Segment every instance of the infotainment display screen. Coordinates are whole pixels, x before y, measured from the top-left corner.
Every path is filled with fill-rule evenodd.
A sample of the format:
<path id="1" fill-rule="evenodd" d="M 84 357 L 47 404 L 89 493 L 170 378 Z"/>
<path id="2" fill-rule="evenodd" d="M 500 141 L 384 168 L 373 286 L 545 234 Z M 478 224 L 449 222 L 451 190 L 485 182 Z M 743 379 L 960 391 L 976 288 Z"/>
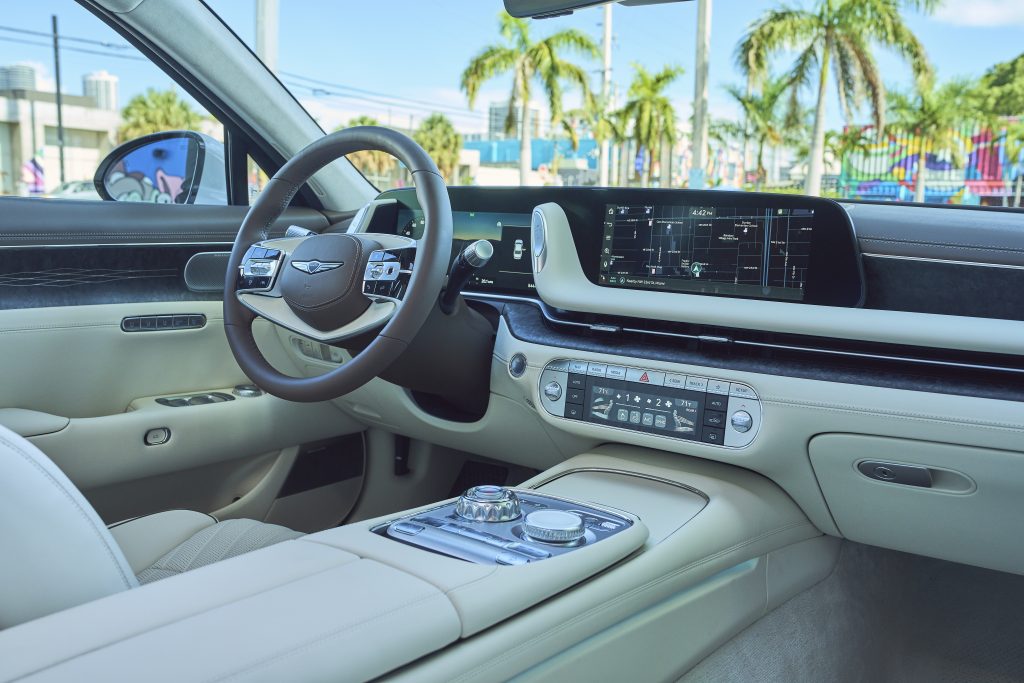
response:
<path id="1" fill-rule="evenodd" d="M 814 208 L 787 208 L 641 204 L 607 204 L 604 210 L 603 233 L 599 271 L 599 284 L 634 289 L 647 289 L 797 301 L 803 301 L 810 261 L 814 215 Z"/>

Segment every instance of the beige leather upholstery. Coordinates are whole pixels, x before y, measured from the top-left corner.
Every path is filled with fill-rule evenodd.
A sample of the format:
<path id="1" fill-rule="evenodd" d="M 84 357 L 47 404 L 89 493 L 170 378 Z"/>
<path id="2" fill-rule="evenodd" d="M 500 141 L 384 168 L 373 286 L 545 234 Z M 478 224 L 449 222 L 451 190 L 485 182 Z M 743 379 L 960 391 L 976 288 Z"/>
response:
<path id="1" fill-rule="evenodd" d="M 0 543 L 4 557 L 0 565 L 0 629 L 137 586 L 135 575 L 124 555 L 100 518 L 71 482 L 45 455 L 26 440 L 5 427 L 0 426 Z"/>
<path id="2" fill-rule="evenodd" d="M 138 574 L 145 569 L 153 565 L 171 549 L 183 543 L 200 531 L 215 524 L 217 520 L 209 515 L 187 510 L 173 510 L 128 520 L 112 525 L 109 529 L 114 539 L 121 548 L 134 574 Z"/>
<path id="3" fill-rule="evenodd" d="M 139 586 L 138 574 L 149 582 L 302 535 L 282 527 L 246 520 L 232 520 L 220 523 L 206 514 L 177 510 L 129 520 L 108 530 L 89 503 L 60 469 L 34 445 L 5 427 L 0 426 L 0 545 L 3 549 L 3 559 L 0 563 L 0 630 Z"/>

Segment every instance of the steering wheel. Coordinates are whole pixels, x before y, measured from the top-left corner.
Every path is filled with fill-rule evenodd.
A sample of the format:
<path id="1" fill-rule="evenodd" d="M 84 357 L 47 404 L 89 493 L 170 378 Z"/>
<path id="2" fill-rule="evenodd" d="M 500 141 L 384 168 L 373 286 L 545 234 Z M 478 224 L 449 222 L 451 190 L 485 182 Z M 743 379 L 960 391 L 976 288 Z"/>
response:
<path id="1" fill-rule="evenodd" d="M 390 129 L 368 126 L 350 128 L 325 136 L 302 149 L 270 179 L 246 215 L 234 243 L 228 263 L 224 297 L 224 326 L 230 348 L 241 369 L 256 385 L 283 399 L 306 402 L 328 400 L 352 392 L 381 373 L 404 352 L 435 307 L 448 266 L 452 236 L 452 213 L 446 185 L 430 156 L 410 138 Z M 318 170 L 349 153 L 369 150 L 387 152 L 400 160 L 411 173 L 424 220 L 423 236 L 418 240 L 391 234 L 335 233 L 268 239 L 269 231 L 301 186 Z M 370 344 L 346 363 L 320 376 L 291 378 L 272 367 L 257 347 L 251 325 L 258 316 L 309 339 L 327 343 L 339 342 L 382 327 Z"/>

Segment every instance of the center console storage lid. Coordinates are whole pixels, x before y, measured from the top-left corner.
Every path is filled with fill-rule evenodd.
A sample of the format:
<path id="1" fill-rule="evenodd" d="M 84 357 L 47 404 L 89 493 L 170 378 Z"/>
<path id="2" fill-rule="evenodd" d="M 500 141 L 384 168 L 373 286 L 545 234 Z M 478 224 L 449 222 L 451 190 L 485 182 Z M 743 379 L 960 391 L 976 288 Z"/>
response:
<path id="1" fill-rule="evenodd" d="M 312 541 L 308 536 L 237 557 L 83 605 L 0 632 L 0 680 L 75 681 L 118 679 L 174 682 L 204 680 L 369 680 L 457 641 L 461 631 L 458 614 L 440 589 L 399 569 Z"/>
<path id="2" fill-rule="evenodd" d="M 392 520 L 395 516 L 332 529 L 315 535 L 316 540 L 405 571 L 436 586 L 445 593 L 457 612 L 462 625 L 461 636 L 466 637 L 496 624 L 598 573 L 625 558 L 644 545 L 648 537 L 648 529 L 636 516 L 614 509 L 615 514 L 628 517 L 633 523 L 630 527 L 597 543 L 580 548 L 571 553 L 528 565 L 510 566 L 477 564 L 429 552 L 368 531 L 381 523 Z"/>

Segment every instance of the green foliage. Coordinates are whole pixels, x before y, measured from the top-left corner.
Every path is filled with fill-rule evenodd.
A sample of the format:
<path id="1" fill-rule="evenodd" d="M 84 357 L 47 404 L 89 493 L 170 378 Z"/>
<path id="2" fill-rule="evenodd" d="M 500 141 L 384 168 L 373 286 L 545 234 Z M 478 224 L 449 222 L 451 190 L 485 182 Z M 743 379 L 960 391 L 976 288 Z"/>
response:
<path id="1" fill-rule="evenodd" d="M 621 117 L 632 125 L 631 137 L 639 148 L 646 150 L 650 155 L 650 161 L 645 170 L 645 185 L 649 181 L 650 165 L 656 157 L 655 153 L 660 149 L 663 141 L 670 145 L 676 140 L 676 112 L 665 91 L 673 82 L 683 74 L 682 66 L 666 66 L 656 73 L 651 73 L 641 65 L 633 63 L 634 75 L 628 91 L 628 100 L 621 111 Z"/>
<path id="2" fill-rule="evenodd" d="M 1012 60 L 996 64 L 988 69 L 981 79 L 979 85 L 978 94 L 983 100 L 985 109 L 995 115 L 1002 116 L 1024 116 L 1024 53 Z"/>
<path id="3" fill-rule="evenodd" d="M 763 162 L 765 146 L 775 147 L 796 142 L 798 133 L 803 131 L 803 126 L 794 122 L 792 117 L 786 115 L 782 109 L 785 97 L 792 87 L 792 78 L 788 77 L 767 78 L 762 84 L 760 92 L 747 93 L 736 86 L 728 86 L 726 90 L 739 106 L 743 114 L 743 124 L 738 127 L 741 137 L 745 140 L 752 140 L 757 148 L 756 162 L 758 179 L 757 184 L 759 188 L 767 175 Z"/>
<path id="4" fill-rule="evenodd" d="M 913 92 L 895 91 L 890 94 L 890 108 L 893 118 L 893 128 L 915 134 L 920 141 L 922 159 L 929 146 L 934 149 L 948 150 L 953 164 L 958 166 L 963 163 L 963 151 L 957 143 L 956 128 L 965 120 L 983 120 L 988 118 L 979 107 L 974 84 L 967 79 L 950 80 L 938 86 L 933 83 L 929 83 Z"/>
<path id="5" fill-rule="evenodd" d="M 430 155 L 437 165 L 442 175 L 449 183 L 456 179 L 455 174 L 458 166 L 459 154 L 462 147 L 462 136 L 457 132 L 449 119 L 441 113 L 434 113 L 424 120 L 414 134 L 415 141 Z"/>
<path id="6" fill-rule="evenodd" d="M 810 86 L 817 74 L 820 88 L 827 87 L 827 70 L 831 64 L 836 81 L 840 101 L 847 120 L 866 103 L 870 103 L 876 129 L 884 128 L 885 104 L 885 87 L 871 48 L 876 44 L 892 49 L 908 61 L 919 83 L 932 79 L 932 69 L 922 45 L 903 20 L 901 10 L 910 6 L 930 10 L 936 2 L 913 2 L 905 0 L 819 0 L 812 10 L 785 8 L 768 11 L 752 25 L 736 50 L 736 61 L 742 71 L 759 81 L 768 75 L 770 58 L 781 52 L 796 51 L 798 56 L 788 72 L 797 87 Z M 798 89 L 792 92 L 791 105 L 795 105 Z"/>
<path id="7" fill-rule="evenodd" d="M 510 134 L 515 131 L 516 109 L 530 100 L 535 81 L 539 83 L 547 99 L 552 123 L 561 123 L 563 115 L 563 84 L 567 82 L 581 89 L 585 98 L 590 97 L 589 80 L 586 70 L 564 59 L 562 53 L 569 52 L 596 59 L 599 53 L 597 46 L 589 36 L 575 29 L 562 30 L 539 40 L 534 40 L 529 31 L 531 25 L 526 20 L 514 18 L 504 12 L 499 16 L 500 32 L 504 42 L 485 48 L 471 60 L 461 77 L 460 87 L 466 92 L 470 107 L 473 107 L 482 85 L 487 81 L 502 74 L 512 73 L 513 79 L 506 129 Z M 525 124 L 523 134 L 528 134 Z"/>
<path id="8" fill-rule="evenodd" d="M 876 44 L 893 50 L 909 63 L 919 84 L 925 84 L 933 79 L 933 71 L 922 45 L 903 20 L 902 10 L 912 7 L 931 12 L 939 0 L 817 0 L 812 9 L 785 7 L 768 11 L 753 23 L 737 48 L 735 58 L 740 69 L 756 82 L 768 77 L 771 58 L 781 53 L 795 52 L 797 56 L 788 72 L 794 85 L 790 94 L 789 117 L 794 122 L 799 114 L 799 92 L 816 82 L 817 102 L 810 169 L 807 180 L 807 191 L 820 191 L 820 165 L 812 162 L 824 161 L 823 145 L 826 99 L 830 69 L 834 76 L 844 116 L 848 122 L 866 103 L 870 105 L 876 131 L 883 131 L 885 123 L 885 86 L 872 50 Z"/>
<path id="9" fill-rule="evenodd" d="M 134 96 L 121 111 L 123 122 L 118 132 L 119 138 L 122 142 L 153 133 L 175 130 L 194 130 L 198 128 L 205 117 L 194 110 L 189 103 L 179 97 L 174 90 L 160 91 L 150 88 L 143 94 Z"/>
<path id="10" fill-rule="evenodd" d="M 395 158 L 385 152 L 364 150 L 347 155 L 346 158 L 365 176 L 378 186 L 397 166 Z M 360 126 L 380 126 L 379 121 L 371 116 L 359 115 L 349 120 L 346 125 L 339 126 L 336 130 Z"/>

